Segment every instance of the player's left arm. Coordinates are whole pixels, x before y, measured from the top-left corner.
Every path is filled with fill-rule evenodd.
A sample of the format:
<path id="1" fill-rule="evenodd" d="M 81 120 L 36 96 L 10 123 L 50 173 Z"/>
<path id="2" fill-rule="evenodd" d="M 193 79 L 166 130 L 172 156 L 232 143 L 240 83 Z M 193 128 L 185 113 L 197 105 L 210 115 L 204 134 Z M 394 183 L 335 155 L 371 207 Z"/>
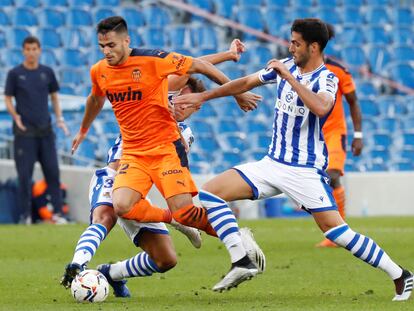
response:
<path id="1" fill-rule="evenodd" d="M 336 84 L 333 84 L 333 88 L 330 92 L 326 91 L 315 93 L 299 82 L 290 72 L 283 63 L 274 59 L 268 62 L 267 68 L 273 68 L 280 77 L 288 82 L 296 92 L 305 105 L 309 108 L 310 111 L 319 117 L 324 117 L 332 108 L 334 104 L 335 97 L 336 91 Z M 335 77 L 332 73 L 332 78 L 336 78 Z"/>
<path id="2" fill-rule="evenodd" d="M 362 116 L 356 93 L 357 92 L 353 91 L 346 94 L 344 94 L 347 101 L 349 105 L 351 117 L 354 129 L 354 136 L 351 147 L 354 156 L 359 156 L 361 153 L 363 148 L 362 131 Z"/>
<path id="3" fill-rule="evenodd" d="M 55 114 L 57 125 L 58 127 L 62 129 L 65 135 L 67 136 L 70 134 L 68 129 L 66 125 L 63 117 L 62 112 L 59 101 L 58 94 L 57 92 L 52 92 L 50 95 L 53 109 Z"/>

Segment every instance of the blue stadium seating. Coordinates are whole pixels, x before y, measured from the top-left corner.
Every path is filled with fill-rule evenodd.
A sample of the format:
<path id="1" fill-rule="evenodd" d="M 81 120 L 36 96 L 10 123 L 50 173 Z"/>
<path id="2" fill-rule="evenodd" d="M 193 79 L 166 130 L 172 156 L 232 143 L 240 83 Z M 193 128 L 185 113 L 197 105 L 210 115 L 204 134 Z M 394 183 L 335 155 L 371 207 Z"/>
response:
<path id="1" fill-rule="evenodd" d="M 343 18 L 344 24 L 353 25 L 362 25 L 364 22 L 364 17 L 361 12 L 361 7 L 359 6 L 355 6 L 350 7 L 345 7 L 343 10 Z M 347 33 L 349 30 L 344 29 L 343 33 Z M 348 41 L 348 42 L 361 43 L 361 42 Z M 345 1 L 346 4 L 349 1 Z"/>
<path id="2" fill-rule="evenodd" d="M 43 9 L 39 12 L 40 14 L 40 18 L 39 20 L 41 25 L 45 27 L 52 27 L 56 28 L 61 27 L 66 25 L 66 15 L 63 10 L 59 10 L 54 8 L 45 8 L 47 9 Z"/>
<path id="3" fill-rule="evenodd" d="M 56 30 L 55 28 L 40 28 L 38 32 L 39 39 L 42 45 L 42 47 L 49 48 L 58 48 L 62 46 L 62 40 L 60 35 Z"/>
<path id="4" fill-rule="evenodd" d="M 252 120 L 248 122 L 247 127 L 247 131 L 248 135 L 252 133 L 265 133 L 269 131 L 269 127 L 265 122 L 256 120 Z"/>
<path id="5" fill-rule="evenodd" d="M 257 136 L 257 146 L 258 148 L 267 149 L 269 146 L 271 142 L 270 136 L 269 135 L 261 134 Z"/>
<path id="6" fill-rule="evenodd" d="M 364 51 L 359 45 L 344 45 L 342 50 L 341 53 L 342 59 L 346 59 L 348 63 L 349 64 L 353 66 L 358 66 L 356 67 L 362 66 L 366 63 L 366 59 Z M 349 68 L 350 70 L 353 68 Z"/>
<path id="7" fill-rule="evenodd" d="M 226 118 L 225 120 L 224 118 L 220 120 L 218 126 L 218 131 L 219 133 L 240 132 L 241 130 L 240 126 L 238 124 L 234 119 L 230 119 Z"/>
<path id="8" fill-rule="evenodd" d="M 214 133 L 214 131 L 212 126 L 209 122 L 202 120 L 198 118 L 191 118 L 191 127 L 195 134 L 196 133 L 206 134 L 213 135 Z"/>
<path id="9" fill-rule="evenodd" d="M 145 19 L 145 21 L 147 25 L 164 27 L 165 26 L 169 25 L 171 22 L 171 17 L 169 13 L 170 12 L 165 9 L 161 7 L 160 7 L 148 6 L 150 7 L 145 7 L 143 11 Z"/>
<path id="10" fill-rule="evenodd" d="M 383 26 L 373 26 L 371 27 L 367 27 L 365 31 L 365 35 L 366 39 L 367 42 L 371 42 L 377 44 L 387 44 L 391 43 L 391 38 L 389 33 L 385 30 Z"/>
<path id="11" fill-rule="evenodd" d="M 344 45 L 351 44 L 360 45 L 365 42 L 364 32 L 361 26 L 348 26 L 344 27 L 344 28 L 340 34 L 338 32 L 338 41 L 342 42 Z M 343 20 L 348 20 L 346 16 Z M 354 24 L 358 25 L 358 23 Z"/>
<path id="12" fill-rule="evenodd" d="M 239 152 L 231 151 L 224 151 L 222 154 L 222 160 L 224 164 L 225 162 L 228 167 L 230 167 L 236 166 L 237 165 L 242 163 L 244 159 L 243 158 Z"/>
<path id="13" fill-rule="evenodd" d="M 384 69 L 387 64 L 392 60 L 391 55 L 389 51 L 385 45 L 368 45 L 368 52 L 367 54 L 368 58 L 368 62 L 372 71 L 376 73 L 381 73 Z"/>
<path id="14" fill-rule="evenodd" d="M 36 16 L 34 12 L 31 8 L 27 8 L 19 7 L 21 8 L 16 8 L 13 13 L 13 23 L 14 25 L 25 26 L 36 26 L 38 25 L 38 21 Z"/>
<path id="15" fill-rule="evenodd" d="M 378 5 L 382 5 L 380 6 L 392 4 L 392 0 L 365 0 L 367 5 L 371 5 L 369 6 L 375 5 L 373 6 Z"/>
<path id="16" fill-rule="evenodd" d="M 410 8 L 394 8 L 396 9 L 392 10 L 394 17 L 393 15 L 394 23 L 396 24 L 406 26 L 411 26 L 412 24 L 413 18 L 413 14 Z"/>
<path id="17" fill-rule="evenodd" d="M 333 25 L 342 23 L 342 17 L 339 10 L 336 9 L 331 7 L 326 7 L 316 11 L 317 16 L 325 22 Z"/>
<path id="18" fill-rule="evenodd" d="M 169 37 L 171 45 L 173 49 L 178 48 L 189 48 L 192 46 L 191 41 L 191 30 L 187 27 L 184 25 L 178 25 L 176 26 L 172 26 L 169 30 Z"/>
<path id="19" fill-rule="evenodd" d="M 93 0 L 70 0 L 71 5 L 77 7 L 83 7 L 81 6 L 88 7 L 93 7 L 95 3 L 95 1 Z"/>
<path id="20" fill-rule="evenodd" d="M 264 30 L 265 28 L 263 18 L 261 12 L 259 8 L 254 6 L 246 6 L 240 8 L 237 14 L 237 21 L 242 24 L 257 30 Z M 247 37 L 250 38 L 252 37 Z"/>
<path id="21" fill-rule="evenodd" d="M 220 0 L 214 0 L 215 5 L 216 9 L 216 14 L 218 14 L 226 18 L 230 18 L 233 14 L 233 9 L 236 5 L 238 1 L 239 0 L 228 0 L 224 1 Z"/>
<path id="22" fill-rule="evenodd" d="M 68 0 L 43 0 L 45 6 L 50 7 L 55 7 L 53 6 L 62 7 L 67 7 L 69 5 Z"/>
<path id="23" fill-rule="evenodd" d="M 85 26 L 89 26 L 89 27 L 93 25 L 93 21 L 91 13 L 88 10 L 80 8 L 72 8 L 69 10 L 68 25 L 76 27 Z"/>
<path id="24" fill-rule="evenodd" d="M 19 7 L 27 7 L 36 8 L 41 6 L 42 4 L 43 3 L 39 0 L 13 0 L 15 1 L 15 5 Z"/>
<path id="25" fill-rule="evenodd" d="M 269 8 L 269 9 L 265 11 L 264 20 L 265 18 L 266 27 L 269 33 L 276 36 L 280 37 L 280 29 L 289 22 L 290 18 L 289 18 L 287 10 L 286 10 L 282 8 Z"/>
<path id="26" fill-rule="evenodd" d="M 45 47 L 42 50 L 42 52 L 40 60 L 41 63 L 49 66 L 53 68 L 55 68 L 60 65 L 60 63 L 54 51 L 54 49 L 50 49 Z"/>
<path id="27" fill-rule="evenodd" d="M 188 1 L 188 3 L 204 10 L 206 10 L 210 12 L 213 12 L 214 4 L 212 0 L 190 0 L 192 1 Z"/>
<path id="28" fill-rule="evenodd" d="M 197 117 L 204 118 L 213 117 L 217 117 L 217 113 L 215 109 L 211 106 L 213 105 L 209 103 L 204 103 L 201 108 L 197 113 Z"/>
<path id="29" fill-rule="evenodd" d="M 394 62 L 387 64 L 389 65 L 385 68 L 384 72 L 389 73 L 391 78 L 396 81 L 401 83 L 409 87 L 414 87 L 414 69 L 411 63 L 409 62 L 403 62 L 405 61 L 400 62 L 396 61 L 398 62 Z"/>
<path id="30" fill-rule="evenodd" d="M 10 7 L 14 5 L 14 1 L 12 0 L 1 0 L 0 3 L 0 7 Z"/>
<path id="31" fill-rule="evenodd" d="M 412 132 L 404 132 L 402 138 L 403 136 L 403 142 L 404 146 L 409 146 L 414 147 L 414 133 Z"/>
<path id="32" fill-rule="evenodd" d="M 0 48 L 5 48 L 7 47 L 7 43 L 6 34 L 2 31 L 0 29 Z"/>
<path id="33" fill-rule="evenodd" d="M 61 35 L 62 41 L 63 46 L 69 48 L 76 48 L 89 47 L 91 42 L 90 41 L 90 33 L 86 32 L 85 29 L 81 28 L 75 28 L 67 27 L 69 28 L 65 28 L 60 31 Z M 96 38 L 96 35 L 93 35 L 94 38 Z"/>
<path id="34" fill-rule="evenodd" d="M 360 103 L 362 115 L 370 117 L 377 116 L 379 116 L 380 112 L 378 107 L 373 100 L 366 98 L 362 98 L 361 100 L 360 98 Z"/>
<path id="35" fill-rule="evenodd" d="M 388 133 L 384 133 L 380 134 L 378 132 L 374 134 L 373 133 L 372 139 L 373 137 L 373 145 L 377 147 L 389 148 L 392 143 L 392 140 L 389 134 Z"/>
<path id="36" fill-rule="evenodd" d="M 144 41 L 148 47 L 155 48 L 161 48 L 167 45 L 167 39 L 165 33 L 161 27 L 149 27 L 144 30 Z"/>
<path id="37" fill-rule="evenodd" d="M 412 171 L 414 170 L 414 166 L 412 161 L 401 160 L 401 161 L 396 162 L 396 169 L 399 171 Z"/>
<path id="38" fill-rule="evenodd" d="M 392 40 L 394 44 L 413 44 L 414 42 L 414 33 L 410 27 L 408 26 L 397 26 L 392 32 Z"/>
<path id="39" fill-rule="evenodd" d="M 192 29 L 191 35 L 192 41 L 192 46 L 196 46 L 203 49 L 208 48 L 213 48 L 215 49 L 218 43 L 216 31 L 215 31 L 214 27 L 208 26 L 201 26 L 196 28 Z"/>
<path id="40" fill-rule="evenodd" d="M 395 58 L 400 60 L 407 61 L 414 60 L 414 48 L 411 46 L 413 45 L 404 44 L 406 45 L 398 45 L 393 47 L 393 51 L 394 55 Z"/>
<path id="41" fill-rule="evenodd" d="M 103 19 L 107 18 L 111 16 L 115 16 L 117 14 L 109 7 L 100 7 L 95 11 L 94 16 L 94 23 L 96 24 L 100 22 Z M 131 21 L 129 17 L 127 20 L 127 16 L 125 13 L 124 17 L 127 21 L 127 23 L 129 27 L 133 27 L 136 22 L 137 21 L 133 20 Z"/>
<path id="42" fill-rule="evenodd" d="M 378 95 L 378 91 L 373 82 L 367 80 L 363 81 L 357 80 L 359 81 L 355 81 L 357 90 L 357 93 L 363 95 L 363 96 L 367 96 L 374 95 L 374 96 Z"/>
<path id="43" fill-rule="evenodd" d="M 135 27 L 141 27 L 145 25 L 145 18 L 144 13 L 136 8 L 132 7 L 125 7 L 127 8 L 122 8 L 121 12 L 123 17 L 124 17 L 127 22 L 129 28 L 133 29 Z M 157 23 L 147 22 L 147 25 L 154 26 L 161 26 L 163 25 L 158 25 Z"/>
<path id="44" fill-rule="evenodd" d="M 354 7 L 360 7 L 364 4 L 364 0 L 345 0 L 347 1 L 343 1 L 343 5 L 347 7 L 347 6 Z"/>
<path id="45" fill-rule="evenodd" d="M 10 25 L 10 21 L 9 17 L 5 11 L 1 9 L 0 10 L 0 26 L 6 26 Z"/>
<path id="46" fill-rule="evenodd" d="M 23 55 L 22 54 L 21 48 L 17 49 L 11 49 L 6 53 L 5 60 L 7 66 L 13 67 L 18 65 L 22 63 L 24 59 Z"/>
<path id="47" fill-rule="evenodd" d="M 145 42 L 141 35 L 138 31 L 132 29 L 132 30 L 129 31 L 131 42 L 130 46 L 132 47 L 141 48 L 144 44 L 145 46 Z"/>
<path id="48" fill-rule="evenodd" d="M 217 150 L 221 150 L 219 143 L 217 141 L 215 136 L 211 135 L 198 135 L 197 138 L 194 143 L 194 146 L 200 146 L 205 152 L 209 153 L 213 153 L 219 151 Z"/>
<path id="49" fill-rule="evenodd" d="M 278 7 L 284 8 L 289 6 L 289 0 L 264 0 L 264 1 L 267 5 L 268 6 L 273 7 L 271 6 Z"/>
<path id="50" fill-rule="evenodd" d="M 101 6 L 109 6 L 114 7 L 114 8 L 119 6 L 120 4 L 120 0 L 96 0 L 96 3 L 98 7 Z"/>
<path id="51" fill-rule="evenodd" d="M 371 25 L 382 25 L 391 23 L 391 19 L 388 13 L 387 9 L 382 6 L 373 6 L 367 8 L 366 17 L 366 22 Z"/>

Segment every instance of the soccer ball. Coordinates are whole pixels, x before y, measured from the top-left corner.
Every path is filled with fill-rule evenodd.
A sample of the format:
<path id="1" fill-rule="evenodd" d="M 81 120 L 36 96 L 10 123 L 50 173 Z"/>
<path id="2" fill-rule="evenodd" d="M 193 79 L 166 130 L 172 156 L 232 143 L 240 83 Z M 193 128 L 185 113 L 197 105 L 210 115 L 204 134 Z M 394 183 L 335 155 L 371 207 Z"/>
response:
<path id="1" fill-rule="evenodd" d="M 76 276 L 71 285 L 71 289 L 72 295 L 77 302 L 100 302 L 104 301 L 107 297 L 109 292 L 109 285 L 107 280 L 103 274 L 96 270 L 84 270 Z"/>

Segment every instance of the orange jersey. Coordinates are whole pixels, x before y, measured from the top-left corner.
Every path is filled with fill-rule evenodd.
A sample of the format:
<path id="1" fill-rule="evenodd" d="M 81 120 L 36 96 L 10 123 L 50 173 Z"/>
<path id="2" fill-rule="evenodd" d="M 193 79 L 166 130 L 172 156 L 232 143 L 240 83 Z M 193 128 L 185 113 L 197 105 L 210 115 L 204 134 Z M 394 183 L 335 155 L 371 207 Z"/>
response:
<path id="1" fill-rule="evenodd" d="M 192 65 L 192 58 L 175 53 L 170 53 L 160 50 L 133 49 L 126 62 L 118 66 L 109 66 L 104 58 L 91 67 L 92 94 L 99 96 L 106 96 L 111 103 L 117 120 L 119 124 L 123 140 L 123 153 L 132 153 L 150 149 L 162 144 L 176 141 L 180 137 L 176 122 L 168 109 L 168 75 L 173 74 L 181 75 L 186 73 Z"/>
<path id="2" fill-rule="evenodd" d="M 343 95 L 350 93 L 355 90 L 354 80 L 353 82 L 352 75 L 342 65 L 328 57 L 325 61 L 325 64 L 328 69 L 335 74 L 339 81 L 338 84 L 338 90 L 336 96 L 336 100 L 335 105 L 330 115 L 326 121 L 323 127 L 323 133 L 334 130 L 339 131 L 344 134 L 346 133 L 346 122 L 342 99 Z"/>

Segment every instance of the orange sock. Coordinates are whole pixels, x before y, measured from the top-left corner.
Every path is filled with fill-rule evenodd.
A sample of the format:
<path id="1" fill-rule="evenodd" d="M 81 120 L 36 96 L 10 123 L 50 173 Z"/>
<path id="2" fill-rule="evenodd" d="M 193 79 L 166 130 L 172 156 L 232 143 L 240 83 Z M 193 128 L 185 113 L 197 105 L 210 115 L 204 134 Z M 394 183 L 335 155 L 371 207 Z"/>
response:
<path id="1" fill-rule="evenodd" d="M 172 217 L 170 210 L 157 207 L 150 204 L 150 202 L 142 198 L 138 203 L 135 204 L 131 210 L 122 216 L 122 218 L 130 219 L 131 220 L 135 220 L 139 222 L 160 222 L 171 223 Z"/>
<path id="2" fill-rule="evenodd" d="M 338 207 L 338 210 L 342 218 L 345 220 L 345 191 L 343 186 L 340 186 L 340 187 L 333 189 L 333 195 L 335 199 L 336 203 Z"/>
<path id="3" fill-rule="evenodd" d="M 211 225 L 208 220 L 207 213 L 205 209 L 201 207 L 197 207 L 193 205 L 189 205 L 178 210 L 172 213 L 173 218 L 178 222 L 182 224 L 187 226 L 196 228 L 201 230 L 212 236 L 217 237 L 217 235 L 215 231 Z"/>

